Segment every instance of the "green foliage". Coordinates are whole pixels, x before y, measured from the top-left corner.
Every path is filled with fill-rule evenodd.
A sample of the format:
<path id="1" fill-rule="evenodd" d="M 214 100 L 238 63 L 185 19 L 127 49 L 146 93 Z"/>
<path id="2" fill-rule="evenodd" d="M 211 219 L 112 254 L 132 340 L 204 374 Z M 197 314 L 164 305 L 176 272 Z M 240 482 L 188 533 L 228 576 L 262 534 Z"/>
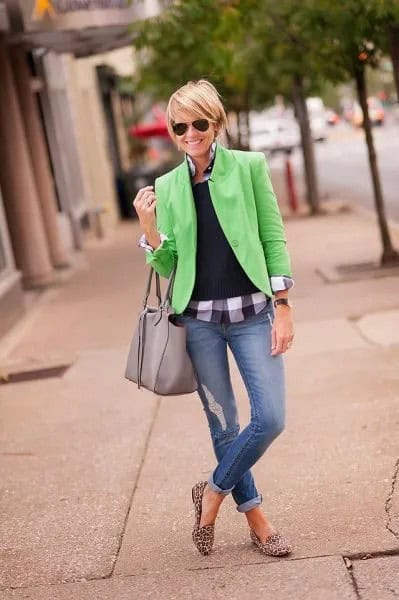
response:
<path id="1" fill-rule="evenodd" d="M 383 52 L 387 50 L 387 29 L 394 23 L 399 24 L 399 2 L 394 0 L 280 0 L 182 0 L 169 3 L 158 17 L 133 25 L 134 44 L 139 54 L 139 65 L 136 82 L 139 89 L 149 92 L 157 99 L 166 99 L 176 88 L 193 79 L 206 78 L 212 81 L 221 92 L 227 108 L 239 111 L 251 107 L 263 107 L 279 93 L 290 99 L 293 78 L 299 76 L 303 79 L 306 95 L 319 94 L 327 81 L 335 84 L 348 81 L 354 76 L 355 70 L 378 66 Z"/>
<path id="2" fill-rule="evenodd" d="M 346 77 L 353 77 L 357 69 L 363 69 L 367 66 L 374 68 L 378 67 L 387 43 L 387 29 L 392 22 L 399 19 L 399 10 L 397 4 L 394 0 L 307 0 L 305 28 L 313 29 L 320 43 L 319 54 L 322 63 L 328 61 L 330 67 L 326 73 L 329 80 L 335 82 L 341 81 Z"/>
<path id="3" fill-rule="evenodd" d="M 247 82 L 246 71 L 246 62 L 244 21 L 237 8 L 230 3 L 216 2 L 212 0 L 203 0 L 199 3 L 189 0 L 184 2 L 171 4 L 160 16 L 150 20 L 137 23 L 134 27 L 134 45 L 139 52 L 140 62 L 137 77 L 139 88 L 150 92 L 156 97 L 165 99 L 178 87 L 190 80 L 206 78 L 213 82 L 220 90 L 225 100 L 231 107 L 242 104 Z"/>

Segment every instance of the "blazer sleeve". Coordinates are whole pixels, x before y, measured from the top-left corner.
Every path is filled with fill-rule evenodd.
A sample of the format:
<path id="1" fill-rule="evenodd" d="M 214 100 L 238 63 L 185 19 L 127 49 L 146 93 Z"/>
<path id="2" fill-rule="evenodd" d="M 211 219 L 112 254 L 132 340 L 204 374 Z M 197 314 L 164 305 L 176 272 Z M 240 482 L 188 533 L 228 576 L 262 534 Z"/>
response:
<path id="1" fill-rule="evenodd" d="M 284 275 L 288 277 L 292 277 L 290 258 L 286 246 L 286 239 L 282 220 L 276 197 L 270 179 L 268 166 L 264 155 L 260 153 L 255 155 L 256 159 L 251 162 L 251 170 L 253 187 L 257 211 L 259 234 L 264 251 L 268 272 L 270 277 Z"/>
<path id="2" fill-rule="evenodd" d="M 161 245 L 152 252 L 146 252 L 146 262 L 150 265 L 162 276 L 168 278 L 172 272 L 177 262 L 177 256 L 176 243 L 174 235 L 165 195 L 159 192 L 157 181 L 155 183 L 155 191 L 157 199 L 156 214 L 158 232 L 166 236 Z"/>

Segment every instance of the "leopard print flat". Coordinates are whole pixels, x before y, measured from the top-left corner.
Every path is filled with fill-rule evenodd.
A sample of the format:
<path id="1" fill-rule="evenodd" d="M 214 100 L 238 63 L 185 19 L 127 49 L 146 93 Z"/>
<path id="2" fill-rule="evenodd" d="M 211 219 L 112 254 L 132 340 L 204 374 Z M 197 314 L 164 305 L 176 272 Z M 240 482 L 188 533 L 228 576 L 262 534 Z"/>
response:
<path id="1" fill-rule="evenodd" d="M 292 546 L 284 536 L 277 532 L 269 536 L 263 544 L 254 531 L 250 528 L 250 536 L 253 543 L 265 554 L 271 556 L 283 556 L 292 553 Z"/>
<path id="2" fill-rule="evenodd" d="M 201 481 L 193 486 L 192 491 L 192 499 L 194 504 L 195 516 L 195 521 L 192 536 L 193 541 L 199 552 L 203 555 L 208 555 L 212 548 L 214 541 L 214 532 L 215 526 L 212 524 L 200 527 L 200 522 L 202 510 L 202 500 L 207 481 Z"/>

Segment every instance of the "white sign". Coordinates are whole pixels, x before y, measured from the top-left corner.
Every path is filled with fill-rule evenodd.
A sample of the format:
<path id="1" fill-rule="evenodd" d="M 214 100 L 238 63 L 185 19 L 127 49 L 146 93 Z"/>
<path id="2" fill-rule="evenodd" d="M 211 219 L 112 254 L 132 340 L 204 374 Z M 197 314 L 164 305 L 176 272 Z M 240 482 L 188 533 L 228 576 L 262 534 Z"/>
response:
<path id="1" fill-rule="evenodd" d="M 33 18 L 42 18 L 47 15 L 54 17 L 58 14 L 63 14 L 83 10 L 121 9 L 129 7 L 131 3 L 130 0 L 36 0 L 33 13 Z"/>

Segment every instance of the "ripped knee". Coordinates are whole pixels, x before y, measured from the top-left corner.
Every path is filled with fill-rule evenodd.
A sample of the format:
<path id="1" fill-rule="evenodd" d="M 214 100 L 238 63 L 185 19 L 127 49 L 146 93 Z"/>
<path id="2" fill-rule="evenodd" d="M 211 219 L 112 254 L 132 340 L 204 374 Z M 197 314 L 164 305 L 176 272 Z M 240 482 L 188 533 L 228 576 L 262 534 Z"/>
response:
<path id="1" fill-rule="evenodd" d="M 205 386 L 207 385 L 202 385 L 203 390 L 206 398 L 208 407 L 210 412 L 217 417 L 218 420 L 223 431 L 227 429 L 227 425 L 226 418 L 224 413 L 223 408 L 216 400 L 214 396 L 210 390 Z"/>

